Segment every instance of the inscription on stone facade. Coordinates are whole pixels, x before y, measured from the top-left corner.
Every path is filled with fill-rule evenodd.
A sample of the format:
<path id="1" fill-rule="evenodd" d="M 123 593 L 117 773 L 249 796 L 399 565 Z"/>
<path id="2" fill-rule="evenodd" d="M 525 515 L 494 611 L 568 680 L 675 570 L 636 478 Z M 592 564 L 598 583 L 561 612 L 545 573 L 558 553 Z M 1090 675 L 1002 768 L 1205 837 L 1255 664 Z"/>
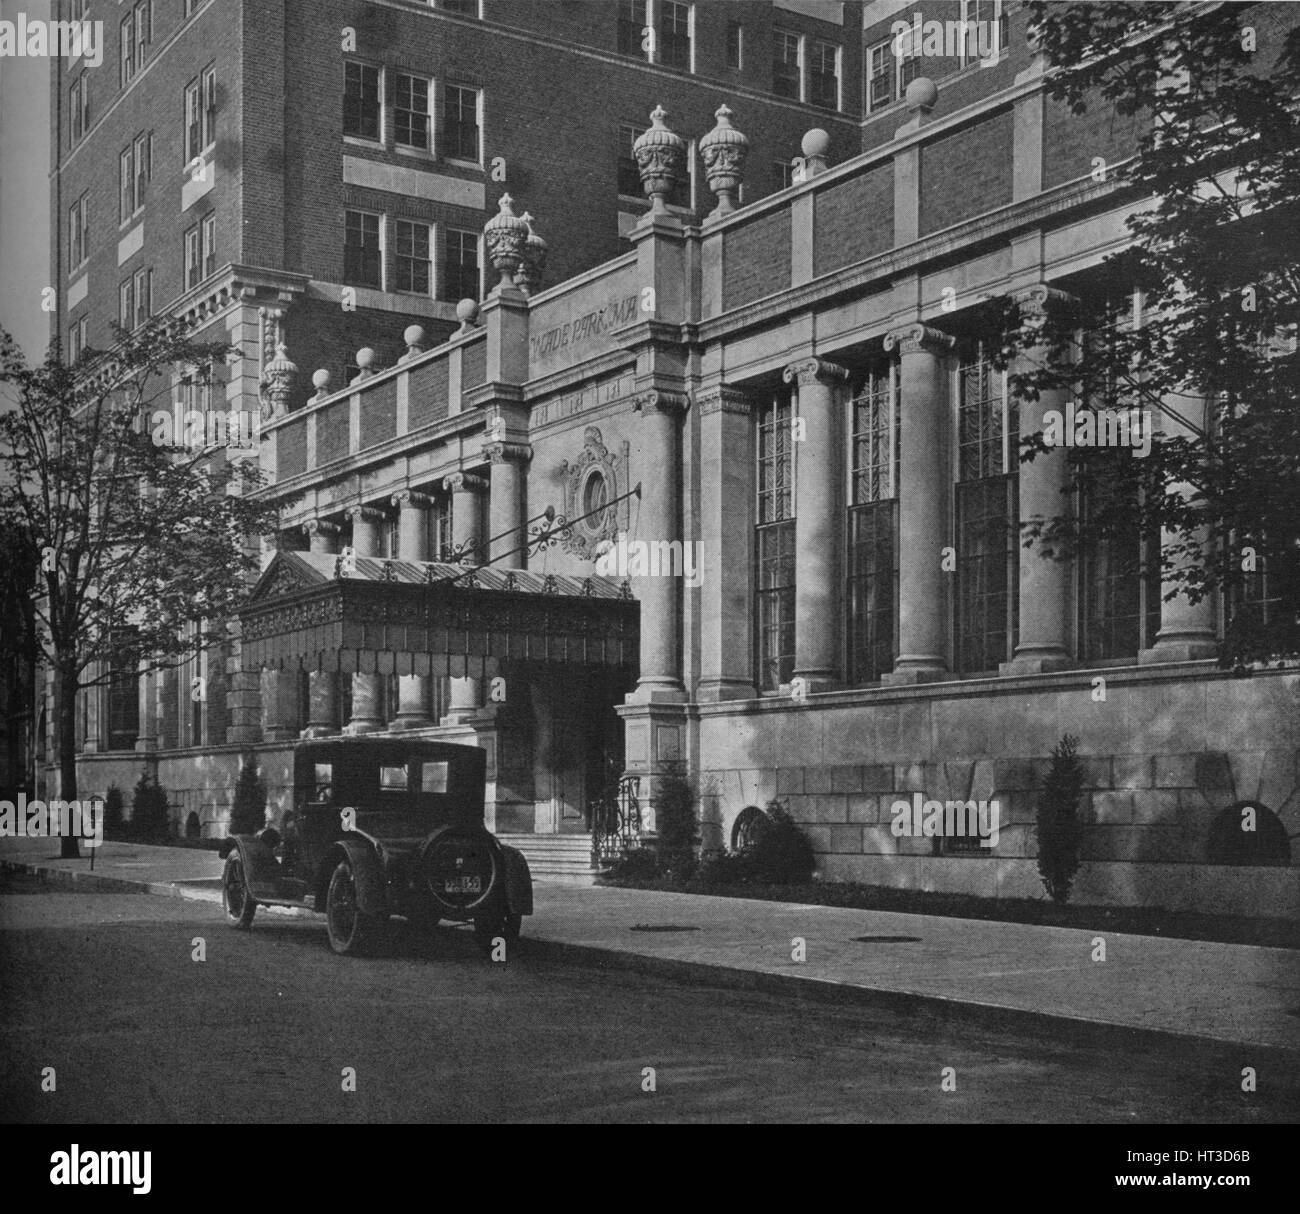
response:
<path id="1" fill-rule="evenodd" d="M 634 377 L 629 373 L 588 385 L 577 391 L 557 397 L 547 402 L 533 406 L 532 421 L 534 425 L 541 425 L 575 415 L 633 393 Z"/>
<path id="2" fill-rule="evenodd" d="M 545 358 L 565 349 L 578 346 L 602 334 L 631 323 L 637 315 L 638 296 L 634 294 L 619 300 L 612 300 L 603 307 L 547 330 L 531 339 L 531 355 L 534 360 Z"/>

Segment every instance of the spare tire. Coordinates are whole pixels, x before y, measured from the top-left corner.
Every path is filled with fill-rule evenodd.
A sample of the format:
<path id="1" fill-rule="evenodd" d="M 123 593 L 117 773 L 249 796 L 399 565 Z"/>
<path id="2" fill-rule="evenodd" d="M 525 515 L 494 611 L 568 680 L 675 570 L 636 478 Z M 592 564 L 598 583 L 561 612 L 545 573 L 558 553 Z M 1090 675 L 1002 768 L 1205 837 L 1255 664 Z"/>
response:
<path id="1" fill-rule="evenodd" d="M 488 832 L 448 826 L 434 832 L 421 845 L 418 861 L 419 878 L 425 890 L 447 917 L 461 918 L 495 897 L 501 877 L 501 865 L 496 841 Z"/>

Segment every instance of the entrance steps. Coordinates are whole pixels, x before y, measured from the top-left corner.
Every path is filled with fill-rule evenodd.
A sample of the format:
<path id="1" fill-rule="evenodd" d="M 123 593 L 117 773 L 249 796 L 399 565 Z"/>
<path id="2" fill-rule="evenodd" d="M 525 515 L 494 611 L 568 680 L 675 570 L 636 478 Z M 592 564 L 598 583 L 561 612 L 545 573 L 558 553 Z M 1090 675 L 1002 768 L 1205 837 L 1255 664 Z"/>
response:
<path id="1" fill-rule="evenodd" d="M 520 834 L 499 834 L 495 836 L 504 844 L 515 848 L 524 854 L 534 879 L 550 883 L 591 886 L 602 870 L 593 868 L 591 861 L 592 839 L 590 833 L 554 835 Z"/>

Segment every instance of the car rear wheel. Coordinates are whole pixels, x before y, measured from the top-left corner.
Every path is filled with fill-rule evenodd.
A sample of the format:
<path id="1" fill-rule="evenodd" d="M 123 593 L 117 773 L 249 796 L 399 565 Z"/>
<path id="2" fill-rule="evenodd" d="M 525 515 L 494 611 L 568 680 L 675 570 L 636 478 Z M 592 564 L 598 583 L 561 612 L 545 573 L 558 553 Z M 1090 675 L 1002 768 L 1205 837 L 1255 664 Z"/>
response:
<path id="1" fill-rule="evenodd" d="M 481 948 L 490 953 L 493 947 L 493 940 L 498 937 L 504 938 L 509 945 L 521 938 L 522 915 L 507 913 L 476 918 L 474 922 L 475 939 Z"/>
<path id="2" fill-rule="evenodd" d="M 223 873 L 222 886 L 222 901 L 228 923 L 235 929 L 247 930 L 251 927 L 257 904 L 249 892 L 243 862 L 237 850 L 228 856 Z"/>
<path id="3" fill-rule="evenodd" d="M 331 876 L 326 896 L 326 917 L 330 946 L 339 955 L 359 955 L 375 951 L 383 939 L 386 917 L 366 913 L 360 908 L 355 877 L 350 863 L 346 860 L 339 863 Z"/>

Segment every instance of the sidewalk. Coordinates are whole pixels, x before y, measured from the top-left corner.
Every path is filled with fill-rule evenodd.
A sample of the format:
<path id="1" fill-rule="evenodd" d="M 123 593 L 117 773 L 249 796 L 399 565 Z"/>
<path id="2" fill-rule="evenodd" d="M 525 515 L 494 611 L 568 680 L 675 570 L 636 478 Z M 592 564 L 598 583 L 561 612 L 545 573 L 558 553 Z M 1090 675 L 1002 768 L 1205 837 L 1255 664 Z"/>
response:
<path id="1" fill-rule="evenodd" d="M 812 998 L 859 1002 L 906 1014 L 929 1014 L 992 1027 L 1064 1032 L 1074 1039 L 1229 1048 L 1242 1065 L 1258 1065 L 1257 1055 L 1277 1053 L 1286 1064 L 1300 1063 L 1300 953 L 1289 950 L 1106 933 L 1106 961 L 1093 961 L 1095 931 L 642 891 L 539 884 L 535 888 L 536 914 L 524 924 L 524 944 L 562 959 L 660 974 L 666 977 Z M 0 838 L 0 867 L 37 872 L 93 888 L 125 887 L 219 903 L 220 860 L 214 852 L 113 843 L 101 846 L 91 875 L 88 859 L 61 861 L 51 840 Z M 796 936 L 806 942 L 806 961 L 791 959 Z M 691 929 L 644 931 L 636 927 Z"/>

